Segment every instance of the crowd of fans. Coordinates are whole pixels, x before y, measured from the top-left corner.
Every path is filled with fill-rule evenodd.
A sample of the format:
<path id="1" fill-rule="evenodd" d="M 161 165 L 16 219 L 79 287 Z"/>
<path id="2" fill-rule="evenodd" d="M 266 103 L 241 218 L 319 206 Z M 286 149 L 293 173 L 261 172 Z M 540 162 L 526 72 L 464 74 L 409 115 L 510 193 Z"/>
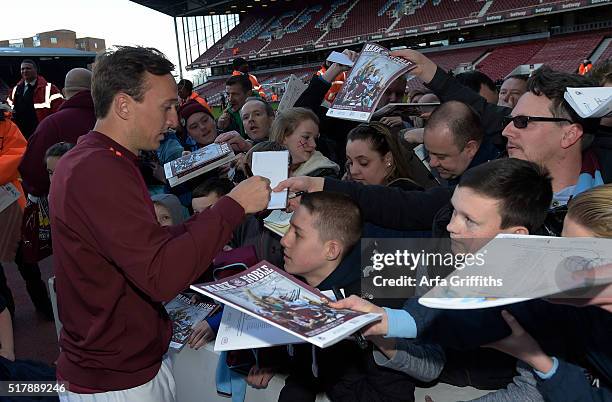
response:
<path id="1" fill-rule="evenodd" d="M 367 349 L 348 339 L 324 350 L 304 345 L 257 350 L 247 363 L 245 381 L 255 388 L 265 387 L 275 373 L 288 374 L 279 401 L 313 401 L 321 391 L 333 401 L 414 401 L 414 388 L 442 382 L 492 391 L 476 401 L 612 401 L 612 286 L 602 286 L 597 297 L 570 301 L 537 299 L 498 309 L 467 311 L 432 310 L 418 304 L 415 300 L 361 300 L 359 240 L 366 237 L 427 237 L 459 239 L 490 238 L 503 234 L 612 238 L 612 118 L 581 118 L 563 97 L 567 87 L 612 86 L 612 61 L 600 61 L 582 75 L 559 72 L 544 66 L 527 76 L 509 76 L 499 88 L 483 73 L 475 71 L 452 76 L 416 50 L 399 50 L 392 54 L 415 63 L 413 73 L 425 86 L 407 94 L 404 75 L 388 87 L 377 108 L 403 101 L 426 104 L 415 113 L 398 109 L 367 124 L 327 117 L 325 103 L 348 68 L 333 63 L 314 76 L 293 107 L 277 114 L 241 61 L 226 84 L 227 106 L 218 118 L 206 101 L 197 95 L 188 79 L 176 84 L 170 73 L 175 67 L 155 49 L 124 47 L 99 55 L 92 72 L 78 68 L 67 73 L 62 94 L 39 74 L 34 60 L 21 62 L 22 79 L 10 93 L 8 108 L 0 118 L 0 185 L 12 183 L 21 196 L 16 204 L 0 213 L 11 246 L 0 257 L 16 261 L 35 307 L 45 318 L 54 319 L 37 263 L 48 255 L 52 239 L 61 335 L 56 377 L 71 384 L 61 400 L 175 400 L 176 394 L 167 355 L 171 326 L 161 306 L 194 283 L 213 280 L 212 267 L 215 256 L 227 250 L 252 250 L 257 261 L 266 260 L 321 291 L 342 288 L 347 298 L 332 306 L 382 314 L 382 320 L 366 328 Z M 172 188 L 166 183 L 164 164 L 212 143 L 228 143 L 239 156 L 234 162 Z M 271 190 L 268 180 L 251 175 L 253 152 L 288 150 L 290 178 Z M 272 190 L 306 191 L 289 202 L 288 211 L 293 213 L 288 231 L 282 237 L 264 228 L 265 209 Z M 10 315 L 19 314 L 0 265 L 0 356 L 15 362 Z M 188 347 L 199 348 L 216 337 L 221 311 L 195 326 Z M 427 155 L 424 163 L 414 150 L 422 144 Z M 22 234 L 13 222 L 16 215 L 24 222 Z"/>

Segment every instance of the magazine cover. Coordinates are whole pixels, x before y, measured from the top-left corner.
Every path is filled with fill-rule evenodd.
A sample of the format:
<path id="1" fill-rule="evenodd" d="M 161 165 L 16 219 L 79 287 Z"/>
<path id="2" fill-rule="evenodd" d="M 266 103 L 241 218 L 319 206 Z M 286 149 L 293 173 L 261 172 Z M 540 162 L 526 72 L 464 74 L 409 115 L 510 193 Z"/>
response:
<path id="1" fill-rule="evenodd" d="M 612 87 L 600 87 L 572 88 L 568 87 L 564 94 L 564 98 L 577 113 L 583 118 L 598 118 L 612 114 Z"/>
<path id="2" fill-rule="evenodd" d="M 197 175 L 213 169 L 232 160 L 234 153 L 231 148 L 226 142 L 221 144 L 211 144 L 197 150 L 187 155 L 181 157 L 164 165 L 164 169 L 165 175 L 171 186 L 173 186 L 187 180 L 189 178 L 194 177 L 191 174 Z"/>
<path id="3" fill-rule="evenodd" d="M 279 104 L 277 110 L 278 113 L 281 113 L 291 108 L 306 89 L 307 85 L 302 82 L 299 78 L 292 74 L 289 79 L 287 83 L 285 92 L 282 96 Z"/>
<path id="4" fill-rule="evenodd" d="M 214 348 L 215 351 L 223 351 L 249 349 L 291 344 L 304 343 L 302 339 L 282 330 L 263 321 L 228 306 L 223 309 L 221 322 L 218 330 Z M 336 300 L 333 291 L 322 291 L 323 294 L 332 300 Z"/>
<path id="5" fill-rule="evenodd" d="M 379 319 L 379 314 L 365 314 L 347 310 L 333 309 L 326 304 L 330 300 L 319 291 L 303 283 L 266 261 L 263 261 L 241 273 L 222 280 L 204 284 L 192 285 L 191 288 L 235 309 L 268 323 L 312 344 L 323 348 L 334 344 L 352 334 L 364 326 Z"/>
<path id="6" fill-rule="evenodd" d="M 612 239 L 600 238 L 571 238 L 508 234 L 499 234 L 473 255 L 482 255 L 483 263 L 459 270 L 450 274 L 419 299 L 419 303 L 427 307 L 446 309 L 473 309 L 495 307 L 553 295 L 564 298 L 588 298 L 597 295 L 597 286 L 604 285 L 612 282 L 612 276 L 601 275 L 588 279 L 580 276 L 594 270 L 612 270 Z"/>
<path id="7" fill-rule="evenodd" d="M 327 113 L 328 116 L 363 122 L 369 122 L 382 96 L 389 85 L 401 75 L 414 68 L 414 64 L 402 58 L 389 56 L 390 50 L 376 44 L 366 43 L 363 49 L 350 72 L 348 77 Z"/>
<path id="8" fill-rule="evenodd" d="M 201 302 L 196 304 L 190 303 L 190 299 L 182 294 L 180 294 L 165 305 L 166 310 L 173 324 L 173 335 L 169 346 L 175 349 L 181 349 L 185 344 L 192 331 L 192 327 L 206 318 L 218 309 L 218 305 L 211 303 L 205 303 Z"/>

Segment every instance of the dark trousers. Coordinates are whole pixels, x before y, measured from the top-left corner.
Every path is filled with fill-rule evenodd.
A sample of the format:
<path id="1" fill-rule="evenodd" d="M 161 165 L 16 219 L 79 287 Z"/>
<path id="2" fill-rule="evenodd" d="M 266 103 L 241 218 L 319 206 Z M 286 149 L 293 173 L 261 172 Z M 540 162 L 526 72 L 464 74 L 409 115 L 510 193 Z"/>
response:
<path id="1" fill-rule="evenodd" d="M 15 262 L 22 277 L 26 283 L 26 289 L 37 311 L 42 313 L 49 318 L 53 316 L 51 303 L 47 292 L 47 288 L 41 277 L 40 269 L 37 263 L 27 263 L 23 261 L 22 249 L 20 244 L 15 257 Z M 1 265 L 0 266 L 0 294 L 6 301 L 8 310 L 13 314 L 15 308 L 13 296 L 7 284 L 7 280 Z"/>

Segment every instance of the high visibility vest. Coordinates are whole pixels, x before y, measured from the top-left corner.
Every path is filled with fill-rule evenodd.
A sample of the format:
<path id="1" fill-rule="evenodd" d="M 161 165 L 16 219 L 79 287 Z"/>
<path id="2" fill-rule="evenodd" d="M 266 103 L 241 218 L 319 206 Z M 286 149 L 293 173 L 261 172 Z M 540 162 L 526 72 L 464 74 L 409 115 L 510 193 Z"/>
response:
<path id="1" fill-rule="evenodd" d="M 264 90 L 262 86 L 259 83 L 255 75 L 249 73 L 248 76 L 253 88 L 253 91 L 259 94 L 259 95 L 262 99 L 266 99 L 266 95 Z M 244 75 L 243 74 L 243 73 L 239 71 L 235 70 L 232 72 L 232 76 Z"/>
<path id="2" fill-rule="evenodd" d="M 347 72 L 342 72 L 336 76 L 330 88 L 326 94 L 324 98 L 327 101 L 331 103 L 333 102 L 338 92 L 339 92 L 347 78 Z M 317 75 L 321 76 L 326 73 L 326 68 L 324 67 L 317 72 Z"/>

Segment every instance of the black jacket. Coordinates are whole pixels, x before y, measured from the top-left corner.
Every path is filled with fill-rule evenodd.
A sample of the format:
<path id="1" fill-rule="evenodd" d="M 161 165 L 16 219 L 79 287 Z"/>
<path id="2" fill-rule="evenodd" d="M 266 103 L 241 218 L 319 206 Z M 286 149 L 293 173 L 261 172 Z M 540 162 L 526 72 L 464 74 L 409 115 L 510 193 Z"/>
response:
<path id="1" fill-rule="evenodd" d="M 374 362 L 371 343 L 366 350 L 360 349 L 354 341 L 346 340 L 324 349 L 314 348 L 318 373 L 318 379 L 312 375 L 313 355 L 313 346 L 309 344 L 295 345 L 291 365 L 290 374 L 278 401 L 315 400 L 317 391 L 325 391 L 331 401 L 370 402 L 414 401 L 414 382 L 409 376 L 397 371 L 380 367 Z M 359 268 L 346 259 L 322 282 L 317 287 L 320 291 L 330 290 L 334 287 L 342 289 L 347 297 L 352 294 L 360 295 L 360 272 Z"/>
<path id="2" fill-rule="evenodd" d="M 364 220 L 378 226 L 390 229 L 409 231 L 427 231 L 431 230 L 434 217 L 438 210 L 447 204 L 450 200 L 453 189 L 440 187 L 436 187 L 423 191 L 404 191 L 399 188 L 371 185 L 366 186 L 358 183 L 325 178 L 324 191 L 329 191 L 347 194 L 351 198 L 359 205 Z"/>

